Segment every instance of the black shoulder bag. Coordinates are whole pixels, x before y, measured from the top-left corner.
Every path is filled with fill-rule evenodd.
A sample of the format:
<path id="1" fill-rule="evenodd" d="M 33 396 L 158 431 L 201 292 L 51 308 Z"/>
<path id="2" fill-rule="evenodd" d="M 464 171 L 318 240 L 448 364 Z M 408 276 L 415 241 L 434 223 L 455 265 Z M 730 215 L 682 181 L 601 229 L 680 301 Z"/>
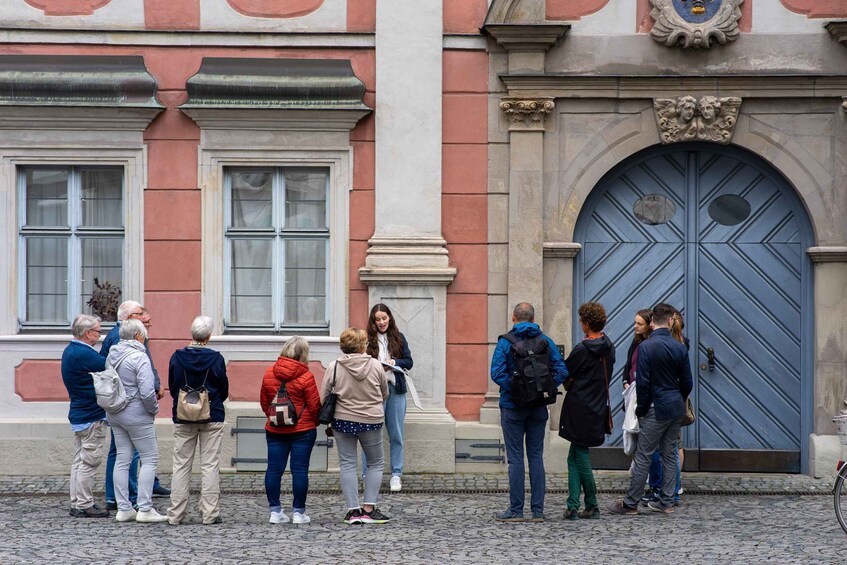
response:
<path id="1" fill-rule="evenodd" d="M 334 391 L 338 363 L 336 362 L 333 373 L 333 379 L 329 393 L 323 401 L 319 412 L 318 419 L 321 424 L 330 424 L 334 418 L 337 400 L 337 395 Z"/>

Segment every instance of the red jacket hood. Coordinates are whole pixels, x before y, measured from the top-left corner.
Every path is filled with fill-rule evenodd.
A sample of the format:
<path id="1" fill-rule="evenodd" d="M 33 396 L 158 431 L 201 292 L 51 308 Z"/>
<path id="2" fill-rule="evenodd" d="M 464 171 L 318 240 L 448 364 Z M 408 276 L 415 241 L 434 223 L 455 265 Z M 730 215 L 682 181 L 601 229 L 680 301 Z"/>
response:
<path id="1" fill-rule="evenodd" d="M 291 381 L 301 376 L 309 370 L 308 366 L 296 360 L 285 357 L 279 357 L 272 368 L 274 376 L 281 381 Z"/>

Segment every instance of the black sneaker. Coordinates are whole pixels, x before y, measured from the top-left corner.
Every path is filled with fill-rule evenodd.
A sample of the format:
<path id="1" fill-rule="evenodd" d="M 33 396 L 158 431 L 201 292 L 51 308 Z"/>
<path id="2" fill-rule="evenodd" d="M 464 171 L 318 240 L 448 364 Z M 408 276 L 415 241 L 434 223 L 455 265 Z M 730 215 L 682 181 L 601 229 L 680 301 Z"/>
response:
<path id="1" fill-rule="evenodd" d="M 564 519 L 569 520 L 577 520 L 578 518 L 578 511 L 575 509 L 566 509 L 564 512 Z"/>
<path id="2" fill-rule="evenodd" d="M 369 512 L 362 512 L 360 519 L 362 523 L 384 524 L 388 522 L 390 518 L 382 513 L 376 506 Z"/>
<path id="3" fill-rule="evenodd" d="M 71 507 L 69 511 L 69 515 L 72 517 L 83 517 L 85 516 L 84 511 L 73 507 Z"/>
<path id="4" fill-rule="evenodd" d="M 343 521 L 348 524 L 363 524 L 362 515 L 362 510 L 357 508 L 349 510 L 345 517 Z"/>
<path id="5" fill-rule="evenodd" d="M 152 498 L 161 498 L 170 497 L 171 490 L 164 486 L 160 484 L 159 486 L 153 489 L 152 494 Z"/>
<path id="6" fill-rule="evenodd" d="M 109 510 L 99 508 L 96 504 L 80 511 L 82 513 L 81 517 L 90 518 L 104 518 L 109 517 Z"/>
<path id="7" fill-rule="evenodd" d="M 118 510 L 117 502 L 115 501 L 106 501 L 106 506 L 107 510 Z"/>
<path id="8" fill-rule="evenodd" d="M 219 524 L 223 523 L 223 518 L 219 515 L 209 522 L 203 522 L 203 525 L 212 525 Z"/>
<path id="9" fill-rule="evenodd" d="M 640 501 L 643 506 L 647 506 L 651 502 L 659 502 L 661 498 L 659 490 L 651 490 L 645 492 Z"/>

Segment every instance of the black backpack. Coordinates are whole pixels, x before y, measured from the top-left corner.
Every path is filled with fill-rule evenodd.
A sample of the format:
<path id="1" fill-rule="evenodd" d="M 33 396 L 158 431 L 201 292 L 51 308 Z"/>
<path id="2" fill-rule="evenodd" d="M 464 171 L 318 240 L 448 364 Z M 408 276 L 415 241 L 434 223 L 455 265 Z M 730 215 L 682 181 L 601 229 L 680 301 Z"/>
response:
<path id="1" fill-rule="evenodd" d="M 272 426 L 277 427 L 292 427 L 297 425 L 300 415 L 297 414 L 296 409 L 289 396 L 284 381 L 280 386 L 275 401 L 271 404 L 270 411 L 269 420 Z"/>
<path id="2" fill-rule="evenodd" d="M 557 387 L 553 380 L 550 346 L 543 334 L 522 340 L 510 332 L 500 336 L 511 343 L 510 352 L 515 362 L 515 369 L 510 376 L 511 393 L 513 401 L 518 407 L 525 408 L 537 407 L 555 403 L 557 394 Z"/>

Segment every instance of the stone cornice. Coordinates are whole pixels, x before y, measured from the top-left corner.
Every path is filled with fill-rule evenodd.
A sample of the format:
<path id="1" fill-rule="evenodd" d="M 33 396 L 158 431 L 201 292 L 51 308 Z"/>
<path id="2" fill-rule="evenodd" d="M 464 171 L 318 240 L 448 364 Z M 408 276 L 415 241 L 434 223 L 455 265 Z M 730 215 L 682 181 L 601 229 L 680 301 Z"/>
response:
<path id="1" fill-rule="evenodd" d="M 536 23 L 538 24 L 486 24 L 482 29 L 492 36 L 498 44 L 508 51 L 547 51 L 556 44 L 558 40 L 570 30 L 571 26 L 566 24 Z"/>
<path id="2" fill-rule="evenodd" d="M 108 131 L 134 131 L 143 132 L 154 118 L 161 112 L 162 108 L 68 107 L 64 106 L 48 107 L 0 105 L 0 130 L 46 130 L 50 131 L 65 130 Z"/>
<path id="3" fill-rule="evenodd" d="M 847 246 L 818 246 L 808 248 L 806 252 L 814 263 L 831 262 L 847 262 Z"/>
<path id="4" fill-rule="evenodd" d="M 156 82 L 146 69 L 141 56 L 43 55 L 0 55 L 0 106 L 17 106 L 95 108 L 150 108 L 159 110 L 163 107 L 155 100 Z"/>
<path id="5" fill-rule="evenodd" d="M 242 130 L 276 130 L 299 131 L 348 131 L 354 128 L 359 121 L 370 112 L 370 110 L 330 109 L 235 109 L 213 108 L 180 109 L 202 128 L 207 129 Z"/>
<path id="6" fill-rule="evenodd" d="M 552 98 L 539 97 L 526 99 L 522 98 L 502 98 L 500 104 L 500 109 L 509 117 L 510 123 L 510 131 L 535 130 L 543 130 L 546 118 L 553 110 L 555 106 Z"/>
<path id="7" fill-rule="evenodd" d="M 397 237 L 375 236 L 368 241 L 369 247 L 365 266 L 358 269 L 359 278 L 367 285 L 448 285 L 454 281 L 456 269 L 449 266 L 448 253 L 445 239 L 425 236 L 415 237 Z"/>
<path id="8" fill-rule="evenodd" d="M 677 76 L 637 77 L 570 75 L 566 74 L 523 74 L 513 73 L 498 76 L 507 87 L 510 96 L 524 98 L 543 96 L 558 98 L 626 98 L 637 99 L 687 95 L 730 95 L 748 98 L 842 98 L 847 90 L 847 76 L 808 76 L 727 76 L 719 77 Z"/>
<path id="9" fill-rule="evenodd" d="M 550 258 L 573 258 L 581 251 L 582 245 L 575 242 L 543 242 L 543 256 L 545 259 Z"/>
<path id="10" fill-rule="evenodd" d="M 847 21 L 830 21 L 824 26 L 833 38 L 847 48 Z"/>

